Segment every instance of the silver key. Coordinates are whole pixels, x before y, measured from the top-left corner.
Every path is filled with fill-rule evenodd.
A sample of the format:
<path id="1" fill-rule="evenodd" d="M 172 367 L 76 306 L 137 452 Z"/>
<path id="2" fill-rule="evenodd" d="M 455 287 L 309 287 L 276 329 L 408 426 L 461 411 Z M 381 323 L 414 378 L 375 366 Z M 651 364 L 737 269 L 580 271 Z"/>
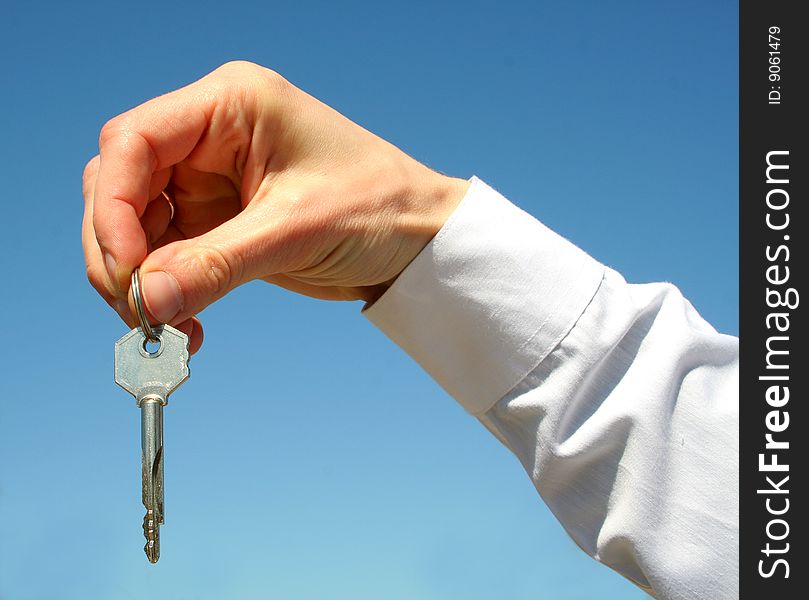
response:
<path id="1" fill-rule="evenodd" d="M 189 340 L 186 334 L 168 325 L 150 326 L 149 333 L 158 341 L 151 345 L 143 327 L 137 327 L 122 337 L 115 345 L 115 382 L 134 396 L 141 413 L 142 473 L 142 500 L 146 510 L 143 527 L 146 544 L 144 549 L 150 562 L 157 563 L 160 553 L 159 528 L 164 522 L 163 451 L 163 408 L 167 403 L 168 396 L 189 378 Z"/>

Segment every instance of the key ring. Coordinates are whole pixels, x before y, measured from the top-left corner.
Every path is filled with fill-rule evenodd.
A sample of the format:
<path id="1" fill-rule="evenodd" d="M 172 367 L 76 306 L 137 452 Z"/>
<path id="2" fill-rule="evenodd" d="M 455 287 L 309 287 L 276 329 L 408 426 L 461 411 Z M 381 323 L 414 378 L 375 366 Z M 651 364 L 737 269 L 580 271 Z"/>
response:
<path id="1" fill-rule="evenodd" d="M 144 306 L 140 283 L 139 267 L 132 272 L 131 279 L 131 285 L 134 303 L 139 324 L 146 338 L 147 342 L 154 343 L 159 341 L 147 319 L 146 312 Z"/>

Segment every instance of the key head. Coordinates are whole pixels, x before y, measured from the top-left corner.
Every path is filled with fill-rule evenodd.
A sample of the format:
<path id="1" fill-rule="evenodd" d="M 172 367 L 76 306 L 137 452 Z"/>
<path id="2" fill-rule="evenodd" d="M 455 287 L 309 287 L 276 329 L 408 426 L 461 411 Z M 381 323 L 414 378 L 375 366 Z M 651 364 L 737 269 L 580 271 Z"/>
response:
<path id="1" fill-rule="evenodd" d="M 146 345 L 147 340 L 141 328 L 135 328 L 118 340 L 115 346 L 115 382 L 137 398 L 138 402 L 147 395 L 158 395 L 164 402 L 172 392 L 188 379 L 190 374 L 188 364 L 190 356 L 188 349 L 189 339 L 186 334 L 168 325 L 161 325 L 152 328 L 159 341 L 159 346 L 155 348 Z"/>

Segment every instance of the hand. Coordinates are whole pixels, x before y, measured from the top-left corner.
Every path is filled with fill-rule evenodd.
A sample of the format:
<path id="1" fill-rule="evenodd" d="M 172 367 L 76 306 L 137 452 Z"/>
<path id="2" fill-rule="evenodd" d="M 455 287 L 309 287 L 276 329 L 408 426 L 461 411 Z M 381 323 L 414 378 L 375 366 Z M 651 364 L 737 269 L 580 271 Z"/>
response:
<path id="1" fill-rule="evenodd" d="M 436 173 L 263 67 L 244 62 L 227 64 L 189 86 L 149 101 L 109 121 L 100 131 L 100 153 L 86 165 L 83 182 L 85 209 L 82 236 L 88 276 L 95 289 L 132 326 L 134 307 L 129 289 L 129 274 L 140 264 L 144 301 L 151 321 L 171 323 L 190 335 L 192 353 L 202 344 L 202 328 L 194 315 L 242 283 L 259 278 L 299 293 L 325 299 L 375 301 L 438 231 L 465 194 L 469 183 Z M 164 188 L 173 200 L 175 212 L 162 195 Z"/>

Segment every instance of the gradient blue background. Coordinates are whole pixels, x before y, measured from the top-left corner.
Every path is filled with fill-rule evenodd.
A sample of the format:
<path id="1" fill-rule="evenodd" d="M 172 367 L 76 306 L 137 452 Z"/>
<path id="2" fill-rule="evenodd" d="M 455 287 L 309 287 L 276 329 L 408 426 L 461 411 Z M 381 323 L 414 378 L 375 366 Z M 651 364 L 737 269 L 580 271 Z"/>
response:
<path id="1" fill-rule="evenodd" d="M 0 48 L 4 62 L 0 103 L 0 167 L 3 177 L 0 307 L 2 394 L 0 405 L 0 599 L 417 599 L 640 598 L 646 595 L 579 551 L 545 508 L 517 461 L 359 313 L 360 305 L 318 302 L 258 283 L 245 286 L 202 313 L 207 342 L 192 362 L 192 378 L 172 399 L 166 414 L 166 514 L 161 562 L 152 567 L 142 553 L 138 413 L 132 398 L 113 384 L 113 344 L 126 330 L 86 282 L 80 243 L 80 174 L 105 120 L 142 101 L 196 79 L 230 58 L 261 62 L 436 169 L 462 176 L 477 175 L 634 282 L 672 280 L 719 331 L 738 331 L 737 100 L 737 8 L 734 2 L 241 2 L 53 2 L 4 3 L 0 20 Z"/>

